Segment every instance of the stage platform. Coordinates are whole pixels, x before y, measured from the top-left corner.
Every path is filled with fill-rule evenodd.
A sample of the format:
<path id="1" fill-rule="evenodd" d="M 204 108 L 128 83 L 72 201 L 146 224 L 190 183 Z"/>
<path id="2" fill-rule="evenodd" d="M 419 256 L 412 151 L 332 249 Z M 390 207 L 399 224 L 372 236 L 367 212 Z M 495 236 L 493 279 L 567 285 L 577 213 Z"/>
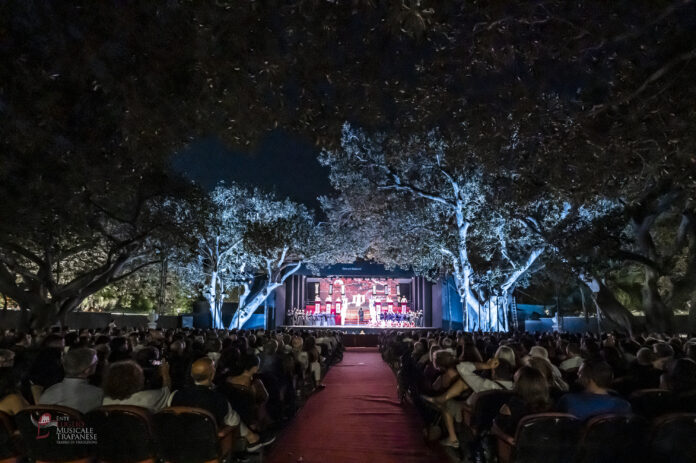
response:
<path id="1" fill-rule="evenodd" d="M 387 331 L 429 331 L 439 329 L 432 327 L 375 327 L 363 325 L 337 325 L 327 326 L 305 325 L 282 325 L 281 328 L 286 329 L 319 330 L 331 330 L 340 331 L 347 334 L 378 334 Z"/>

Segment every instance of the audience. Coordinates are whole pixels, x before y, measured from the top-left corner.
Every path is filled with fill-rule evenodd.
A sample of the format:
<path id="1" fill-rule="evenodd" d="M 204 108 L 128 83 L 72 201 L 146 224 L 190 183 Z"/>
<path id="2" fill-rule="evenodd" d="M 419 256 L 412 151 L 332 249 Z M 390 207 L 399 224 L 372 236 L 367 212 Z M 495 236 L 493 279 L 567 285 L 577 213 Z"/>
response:
<path id="1" fill-rule="evenodd" d="M 459 448 L 461 437 L 465 439 L 470 453 L 482 448 L 484 440 L 470 441 L 471 435 L 462 421 L 462 408 L 474 406 L 477 393 L 493 389 L 510 389 L 515 393 L 497 412 L 496 423 L 501 430 L 514 437 L 519 420 L 530 414 L 553 412 L 570 413 L 583 422 L 602 414 L 625 414 L 633 412 L 628 398 L 637 390 L 659 388 L 666 389 L 676 396 L 676 408 L 662 406 L 662 413 L 683 412 L 696 412 L 696 340 L 684 341 L 680 338 L 653 333 L 630 338 L 616 333 L 607 333 L 600 336 L 591 334 L 514 332 L 510 333 L 456 333 L 433 330 L 408 333 L 389 331 L 380 336 L 380 347 L 384 360 L 396 370 L 399 395 L 406 393 L 426 421 L 424 434 L 432 439 L 441 434 L 432 430 L 437 427 L 446 436 L 440 442 L 443 446 Z"/>
<path id="2" fill-rule="evenodd" d="M 313 391 L 322 388 L 321 378 L 330 364 L 340 360 L 343 347 L 340 332 L 327 330 L 310 332 L 298 330 L 259 331 L 185 329 L 163 330 L 123 328 L 110 324 L 107 328 L 78 331 L 58 328 L 24 333 L 13 330 L 0 331 L 0 411 L 13 415 L 32 404 L 61 405 L 86 413 L 103 405 L 125 405 L 141 407 L 155 413 L 170 405 L 182 405 L 202 408 L 211 412 L 219 425 L 239 426 L 240 433 L 248 442 L 247 451 L 252 452 L 275 441 L 272 433 L 297 410 L 297 405 Z"/>

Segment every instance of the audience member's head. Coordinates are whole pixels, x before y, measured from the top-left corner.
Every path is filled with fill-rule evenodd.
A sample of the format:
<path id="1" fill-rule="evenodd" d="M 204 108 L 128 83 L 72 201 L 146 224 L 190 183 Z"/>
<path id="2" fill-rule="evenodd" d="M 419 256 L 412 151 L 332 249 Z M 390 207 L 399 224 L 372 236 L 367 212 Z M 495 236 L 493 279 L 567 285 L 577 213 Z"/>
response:
<path id="1" fill-rule="evenodd" d="M 87 378 L 94 374 L 95 372 L 98 361 L 97 353 L 94 349 L 88 348 L 79 348 L 75 349 L 72 349 L 65 354 L 63 358 L 63 365 L 66 377 L 71 378 Z"/>
<path id="2" fill-rule="evenodd" d="M 658 342 L 653 345 L 653 350 L 658 360 L 659 359 L 670 359 L 674 357 L 674 350 L 672 346 L 668 343 L 662 342 Z"/>
<path id="3" fill-rule="evenodd" d="M 258 356 L 254 354 L 246 353 L 242 353 L 231 372 L 234 376 L 241 375 L 248 376 L 252 376 L 257 373 L 260 365 L 260 360 Z"/>
<path id="4" fill-rule="evenodd" d="M 531 367 L 539 371 L 545 379 L 548 385 L 553 384 L 553 370 L 551 365 L 549 361 L 541 357 L 534 357 L 530 356 L 526 358 L 526 364 Z"/>
<path id="5" fill-rule="evenodd" d="M 520 396 L 531 411 L 541 411 L 545 410 L 549 407 L 551 400 L 550 401 L 548 382 L 540 371 L 530 366 L 523 366 L 514 374 L 514 392 Z"/>
<path id="6" fill-rule="evenodd" d="M 636 356 L 636 361 L 639 365 L 646 366 L 652 366 L 657 359 L 657 357 L 651 348 L 647 347 L 642 347 L 637 351 Z"/>
<path id="7" fill-rule="evenodd" d="M 687 357 L 695 361 L 696 361 L 696 343 L 691 342 L 686 346 L 685 353 L 686 357 Z"/>
<path id="8" fill-rule="evenodd" d="M 435 368 L 439 369 L 443 371 L 456 367 L 458 361 L 456 357 L 448 350 L 444 349 L 435 352 L 433 365 L 434 364 Z"/>
<path id="9" fill-rule="evenodd" d="M 265 343 L 263 347 L 263 351 L 265 355 L 270 356 L 276 354 L 279 348 L 279 344 L 277 340 L 273 339 L 270 339 Z"/>
<path id="10" fill-rule="evenodd" d="M 208 357 L 202 357 L 192 363 L 191 368 L 191 375 L 196 385 L 210 386 L 215 375 L 215 368 L 214 361 Z"/>
<path id="11" fill-rule="evenodd" d="M 15 354 L 14 351 L 7 349 L 0 349 L 0 368 L 12 368 L 14 365 Z"/>
<path id="12" fill-rule="evenodd" d="M 581 352 L 579 344 L 575 343 L 569 343 L 566 348 L 566 352 L 569 358 L 570 357 L 576 357 L 580 356 Z"/>
<path id="13" fill-rule="evenodd" d="M 534 346 L 529 350 L 529 355 L 532 357 L 539 357 L 548 360 L 549 356 L 548 352 L 546 348 L 541 346 Z"/>
<path id="14" fill-rule="evenodd" d="M 665 372 L 661 377 L 661 386 L 676 393 L 682 393 L 692 391 L 696 391 L 696 362 L 688 358 L 682 358 L 671 363 Z"/>
<path id="15" fill-rule="evenodd" d="M 222 342 L 217 338 L 211 338 L 213 339 L 208 339 L 205 344 L 205 350 L 209 353 L 217 353 L 221 351 L 222 347 Z"/>
<path id="16" fill-rule="evenodd" d="M 144 386 L 144 376 L 143 371 L 139 365 L 133 361 L 121 361 L 111 364 L 108 368 L 104 377 L 102 386 L 105 396 L 117 400 L 121 400 L 126 399 L 133 394 L 142 390 Z"/>
<path id="17" fill-rule="evenodd" d="M 498 359 L 499 363 L 497 367 L 492 370 L 492 378 L 495 380 L 508 381 L 512 381 L 515 370 L 515 366 L 503 359 Z"/>
<path id="18" fill-rule="evenodd" d="M 579 370 L 578 377 L 579 381 L 585 388 L 589 392 L 601 393 L 606 391 L 611 385 L 613 378 L 613 373 L 610 365 L 603 360 L 589 359 L 584 361 Z"/>
<path id="19" fill-rule="evenodd" d="M 46 336 L 43 340 L 41 344 L 41 348 L 54 348 L 62 350 L 66 347 L 66 340 L 62 335 L 52 333 Z"/>
<path id="20" fill-rule="evenodd" d="M 516 365 L 516 359 L 514 350 L 511 347 L 503 345 L 503 346 L 498 347 L 493 357 L 503 360 L 507 362 L 511 365 Z"/>

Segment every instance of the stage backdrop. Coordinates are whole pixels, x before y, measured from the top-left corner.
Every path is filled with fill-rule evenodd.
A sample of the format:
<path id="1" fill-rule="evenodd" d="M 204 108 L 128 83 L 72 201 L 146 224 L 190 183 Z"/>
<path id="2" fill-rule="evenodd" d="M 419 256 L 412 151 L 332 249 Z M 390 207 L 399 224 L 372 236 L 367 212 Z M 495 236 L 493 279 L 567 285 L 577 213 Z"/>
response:
<path id="1" fill-rule="evenodd" d="M 283 287 L 276 290 L 275 321 L 268 326 L 277 326 L 290 323 L 287 316 L 294 308 L 316 311 L 318 305 L 322 312 L 336 313 L 338 302 L 342 316 L 346 313 L 348 323 L 357 318 L 357 311 L 362 307 L 366 321 L 370 316 L 370 299 L 375 310 L 388 311 L 390 302 L 395 313 L 404 310 L 404 303 L 408 311 L 422 311 L 424 324 L 429 327 L 442 327 L 442 294 L 438 287 L 440 283 L 434 283 L 407 270 L 401 269 L 386 270 L 382 265 L 371 263 L 353 263 L 332 265 L 314 271 L 304 267 L 288 279 Z"/>

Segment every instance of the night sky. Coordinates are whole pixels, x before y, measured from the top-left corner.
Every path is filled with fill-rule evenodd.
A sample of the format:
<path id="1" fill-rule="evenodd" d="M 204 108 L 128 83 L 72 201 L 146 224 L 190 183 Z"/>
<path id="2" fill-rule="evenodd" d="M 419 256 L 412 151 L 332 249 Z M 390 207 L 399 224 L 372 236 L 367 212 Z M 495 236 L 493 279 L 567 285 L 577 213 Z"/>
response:
<path id="1" fill-rule="evenodd" d="M 213 189 L 220 181 L 235 182 L 251 188 L 256 186 L 266 191 L 273 192 L 280 198 L 287 197 L 315 209 L 320 208 L 316 197 L 334 193 L 328 181 L 328 170 L 322 167 L 317 160 L 318 150 L 311 144 L 279 130 L 275 130 L 264 137 L 256 148 L 250 152 L 242 152 L 229 149 L 214 136 L 200 140 L 174 156 L 172 163 L 174 169 L 207 189 Z"/>

